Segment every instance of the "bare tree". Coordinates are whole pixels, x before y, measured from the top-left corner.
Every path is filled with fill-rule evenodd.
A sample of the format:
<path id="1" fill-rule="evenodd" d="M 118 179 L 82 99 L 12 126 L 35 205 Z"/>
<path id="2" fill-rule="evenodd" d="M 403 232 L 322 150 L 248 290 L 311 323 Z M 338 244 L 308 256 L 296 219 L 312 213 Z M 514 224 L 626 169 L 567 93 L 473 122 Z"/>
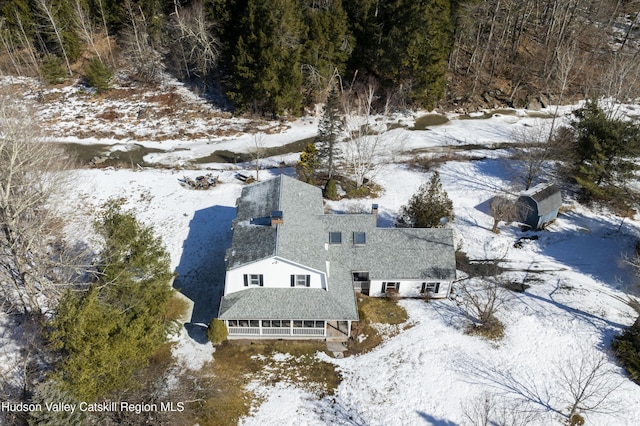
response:
<path id="1" fill-rule="evenodd" d="M 260 160 L 264 157 L 265 149 L 266 151 L 266 141 L 264 133 L 259 132 L 254 134 L 252 138 L 253 142 L 251 150 L 251 155 L 255 163 L 256 177 L 256 181 L 259 181 Z"/>
<path id="2" fill-rule="evenodd" d="M 124 7 L 127 13 L 128 22 L 122 34 L 122 42 L 127 56 L 131 61 L 135 75 L 145 82 L 150 83 L 156 80 L 162 68 L 161 54 L 154 47 L 147 20 L 141 7 L 133 3 L 132 0 L 125 0 Z"/>
<path id="3" fill-rule="evenodd" d="M 509 299 L 508 291 L 504 287 L 497 276 L 477 281 L 477 284 L 467 283 L 462 289 L 464 308 L 472 322 L 471 331 L 478 332 L 483 335 L 490 338 L 501 338 L 503 334 L 503 324 L 497 319 L 496 314 L 502 309 Z"/>
<path id="4" fill-rule="evenodd" d="M 0 96 L 0 295 L 5 309 L 25 314 L 38 314 L 54 303 L 59 293 L 57 276 L 64 247 L 59 232 L 61 222 L 55 213 L 57 195 L 64 190 L 65 177 L 62 173 L 68 164 L 63 155 L 50 144 L 44 142 L 33 119 L 34 115 L 25 108 L 24 102 L 15 95 L 11 96 L 4 94 Z"/>
<path id="5" fill-rule="evenodd" d="M 107 18 L 106 13 L 104 7 L 104 0 L 97 0 L 98 5 L 99 9 L 99 13 L 101 18 L 105 34 L 109 53 L 110 60 L 112 65 L 114 64 L 113 52 L 107 23 Z"/>
<path id="6" fill-rule="evenodd" d="M 208 20 L 206 11 L 202 1 L 197 1 L 186 8 L 181 8 L 176 0 L 174 7 L 174 13 L 172 14 L 173 24 L 179 37 L 179 44 L 181 48 L 185 70 L 188 77 L 192 72 L 196 75 L 203 78 L 212 70 L 216 63 L 220 54 L 220 46 L 218 41 L 213 35 L 214 24 Z"/>
<path id="7" fill-rule="evenodd" d="M 342 151 L 344 163 L 347 173 L 353 178 L 356 188 L 362 187 L 367 179 L 372 180 L 379 171 L 382 165 L 381 160 L 395 142 L 389 135 L 378 131 L 372 127 L 373 120 L 373 104 L 377 87 L 375 80 L 371 80 L 365 85 L 359 85 L 344 98 L 344 118 L 346 137 L 343 142 Z"/>
<path id="8" fill-rule="evenodd" d="M 470 426 L 525 426 L 534 422 L 537 418 L 538 414 L 531 409 L 530 404 L 526 402 L 509 400 L 505 399 L 504 395 L 498 395 L 487 392 L 484 392 L 476 398 L 467 402 L 463 407 L 464 424 Z"/>
<path id="9" fill-rule="evenodd" d="M 62 28 L 59 26 L 61 25 L 56 18 L 56 11 L 54 10 L 54 6 L 50 0 L 37 0 L 36 4 L 40 10 L 44 17 L 50 24 L 51 29 L 59 45 L 64 58 L 69 75 L 72 75 L 71 64 L 65 46 L 62 35 Z"/>
<path id="10" fill-rule="evenodd" d="M 563 392 L 560 396 L 562 403 L 566 404 L 566 415 L 568 422 L 574 421 L 574 416 L 591 413 L 599 413 L 612 414 L 617 411 L 616 405 L 612 403 L 615 391 L 621 386 L 622 382 L 617 375 L 614 368 L 609 362 L 605 353 L 589 348 L 579 349 L 579 355 L 568 360 L 557 366 L 556 370 Z"/>
<path id="11" fill-rule="evenodd" d="M 500 221 L 509 222 L 516 220 L 518 213 L 517 203 L 513 200 L 502 196 L 496 196 L 490 201 L 489 207 L 494 221 L 492 229 L 492 233 L 499 233 L 498 225 Z"/>
<path id="12" fill-rule="evenodd" d="M 98 58 L 102 61 L 100 53 L 95 44 L 95 33 L 93 24 L 89 13 L 86 8 L 86 3 L 81 0 L 74 0 L 73 7 L 75 21 L 79 31 L 81 39 L 85 44 L 89 45 Z"/>
<path id="13" fill-rule="evenodd" d="M 526 191 L 535 184 L 545 180 L 549 175 L 550 167 L 548 167 L 554 153 L 554 143 L 548 139 L 548 132 L 542 123 L 537 123 L 530 127 L 524 127 L 516 129 L 513 133 L 513 138 L 519 147 L 516 152 L 510 160 L 516 160 L 508 162 L 507 167 L 511 169 L 514 179 L 518 186 L 522 186 Z"/>

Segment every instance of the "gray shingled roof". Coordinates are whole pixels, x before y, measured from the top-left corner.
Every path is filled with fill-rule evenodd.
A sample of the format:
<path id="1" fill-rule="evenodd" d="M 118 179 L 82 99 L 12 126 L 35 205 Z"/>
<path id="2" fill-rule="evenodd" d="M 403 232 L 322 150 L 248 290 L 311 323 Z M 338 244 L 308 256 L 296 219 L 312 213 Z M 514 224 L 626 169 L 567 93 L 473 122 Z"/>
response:
<path id="1" fill-rule="evenodd" d="M 224 297 L 219 316 L 223 319 L 298 319 L 321 320 L 358 320 L 357 309 L 354 313 L 355 300 L 351 289 L 352 297 L 341 300 L 335 292 L 327 291 L 320 289 L 255 288 L 229 294 Z"/>
<path id="2" fill-rule="evenodd" d="M 455 260 L 452 231 L 447 229 L 421 229 L 377 228 L 375 215 L 369 214 L 350 214 L 342 215 L 324 214 L 322 196 L 320 189 L 286 176 L 279 176 L 274 179 L 244 188 L 238 203 L 238 215 L 234 225 L 233 241 L 227 255 L 227 270 L 271 256 L 277 256 L 328 273 L 328 290 L 310 289 L 283 289 L 257 288 L 229 294 L 222 299 L 219 317 L 223 319 L 358 319 L 352 282 L 352 271 L 369 271 L 371 279 L 420 279 L 431 280 L 455 278 Z M 270 227 L 266 219 L 274 209 L 282 211 L 284 224 Z M 353 245 L 353 232 L 365 232 L 366 245 Z M 342 232 L 342 244 L 329 244 L 329 232 Z"/>

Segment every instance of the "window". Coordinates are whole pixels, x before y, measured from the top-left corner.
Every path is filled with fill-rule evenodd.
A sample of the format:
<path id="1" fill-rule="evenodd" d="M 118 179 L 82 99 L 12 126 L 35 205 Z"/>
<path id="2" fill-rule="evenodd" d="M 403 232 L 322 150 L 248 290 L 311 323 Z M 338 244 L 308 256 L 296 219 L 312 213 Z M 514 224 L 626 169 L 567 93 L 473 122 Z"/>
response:
<path id="1" fill-rule="evenodd" d="M 252 327 L 259 327 L 259 320 L 250 320 L 249 322 L 249 326 Z"/>
<path id="2" fill-rule="evenodd" d="M 291 275 L 291 287 L 310 287 L 310 275 Z"/>
<path id="3" fill-rule="evenodd" d="M 440 283 L 438 282 L 434 282 L 426 283 L 428 282 L 424 282 L 422 283 L 421 292 L 422 294 L 427 293 L 438 293 L 439 291 Z"/>
<path id="4" fill-rule="evenodd" d="M 400 283 L 398 282 L 383 282 L 382 287 L 382 292 L 385 293 L 392 293 L 397 292 L 399 291 Z"/>
<path id="5" fill-rule="evenodd" d="M 263 286 L 263 275 L 261 274 L 244 274 L 244 286 Z"/>
<path id="6" fill-rule="evenodd" d="M 366 233 L 364 232 L 354 232 L 353 235 L 353 241 L 355 245 L 362 245 L 366 244 Z"/>
<path id="7" fill-rule="evenodd" d="M 352 273 L 353 279 L 353 281 L 358 282 L 365 281 L 369 281 L 369 272 L 354 272 Z"/>
<path id="8" fill-rule="evenodd" d="M 262 320 L 262 326 L 263 328 L 280 327 L 282 326 L 282 321 L 280 320 Z"/>
<path id="9" fill-rule="evenodd" d="M 314 328 L 314 321 L 306 320 L 303 323 L 304 327 L 307 328 Z"/>
<path id="10" fill-rule="evenodd" d="M 229 320 L 228 322 L 228 326 L 231 327 L 237 327 L 238 325 L 238 320 Z"/>
<path id="11" fill-rule="evenodd" d="M 303 323 L 303 321 L 299 320 L 294 320 L 293 323 L 293 327 L 296 328 L 301 328 Z"/>
<path id="12" fill-rule="evenodd" d="M 341 232 L 330 232 L 329 235 L 329 243 L 332 244 L 341 244 L 342 242 L 342 236 Z"/>
<path id="13" fill-rule="evenodd" d="M 315 321 L 315 328 L 325 328 L 325 326 L 324 321 Z"/>

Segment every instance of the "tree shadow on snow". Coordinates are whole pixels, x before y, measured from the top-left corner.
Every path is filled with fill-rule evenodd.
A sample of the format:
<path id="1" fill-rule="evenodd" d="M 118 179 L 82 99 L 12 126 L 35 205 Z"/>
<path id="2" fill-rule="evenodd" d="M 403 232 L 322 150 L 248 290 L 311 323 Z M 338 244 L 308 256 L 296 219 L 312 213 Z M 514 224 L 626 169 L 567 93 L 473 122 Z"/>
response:
<path id="1" fill-rule="evenodd" d="M 463 187 L 467 190 L 488 191 L 496 193 L 503 193 L 509 184 L 510 178 L 505 170 L 504 163 L 501 159 L 488 159 L 473 162 L 470 168 L 457 167 L 453 169 L 443 168 L 439 171 L 442 177 L 446 177 L 458 185 Z"/>
<path id="2" fill-rule="evenodd" d="M 454 422 L 447 420 L 437 418 L 431 415 L 421 411 L 416 411 L 419 416 L 424 419 L 427 424 L 433 426 L 458 426 L 458 424 Z"/>
<path id="3" fill-rule="evenodd" d="M 620 219 L 609 220 L 598 217 L 590 217 L 574 212 L 568 212 L 561 216 L 556 224 L 551 225 L 546 231 L 535 232 L 539 238 L 536 242 L 542 254 L 553 258 L 572 269 L 589 276 L 605 284 L 611 288 L 638 295 L 638 287 L 632 272 L 625 263 L 624 259 L 633 255 L 634 246 L 637 241 L 639 230 L 630 224 L 624 224 L 620 228 Z"/>
<path id="4" fill-rule="evenodd" d="M 224 206 L 213 206 L 195 212 L 189 226 L 189 233 L 183 244 L 182 256 L 176 269 L 177 277 L 174 282 L 174 287 L 194 303 L 191 319 L 191 324 L 185 327 L 193 339 L 197 341 L 202 340 L 202 327 L 207 325 L 217 315 L 224 289 L 225 273 L 225 251 L 230 247 L 232 235 L 231 226 L 236 216 L 235 208 Z"/>

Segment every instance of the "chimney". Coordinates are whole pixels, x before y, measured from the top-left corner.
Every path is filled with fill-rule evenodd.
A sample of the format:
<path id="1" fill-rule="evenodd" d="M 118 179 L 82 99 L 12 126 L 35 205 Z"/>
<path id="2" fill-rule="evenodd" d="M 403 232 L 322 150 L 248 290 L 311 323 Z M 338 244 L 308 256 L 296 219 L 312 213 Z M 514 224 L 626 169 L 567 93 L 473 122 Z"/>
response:
<path id="1" fill-rule="evenodd" d="M 378 204 L 373 204 L 372 203 L 371 214 L 375 216 L 375 221 L 377 227 L 378 211 Z"/>
<path id="2" fill-rule="evenodd" d="M 280 225 L 284 224 L 283 217 L 283 212 L 278 210 L 271 212 L 270 217 L 271 226 Z"/>

